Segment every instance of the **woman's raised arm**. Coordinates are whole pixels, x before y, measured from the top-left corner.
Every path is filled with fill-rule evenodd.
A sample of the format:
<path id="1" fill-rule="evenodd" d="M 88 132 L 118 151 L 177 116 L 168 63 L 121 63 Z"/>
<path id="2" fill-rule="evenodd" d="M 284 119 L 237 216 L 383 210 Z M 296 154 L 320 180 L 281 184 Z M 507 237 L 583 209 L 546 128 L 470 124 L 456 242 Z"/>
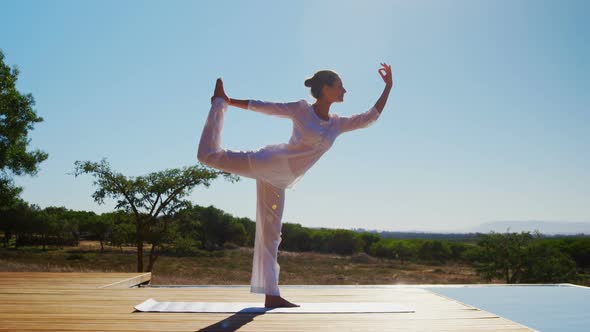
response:
<path id="1" fill-rule="evenodd" d="M 381 63 L 382 67 L 378 71 L 385 83 L 386 84 L 384 90 L 374 106 L 378 111 L 380 113 L 383 111 L 392 87 L 393 87 L 391 67 L 385 63 Z"/>
<path id="2" fill-rule="evenodd" d="M 224 90 L 222 78 L 218 78 L 216 84 L 213 96 L 211 98 L 212 103 L 215 98 L 222 98 L 231 106 L 263 113 L 269 115 L 273 115 L 286 118 L 293 118 L 293 109 L 299 106 L 299 102 L 285 103 L 281 103 L 265 102 L 257 100 L 247 100 L 233 99 L 228 97 Z"/>

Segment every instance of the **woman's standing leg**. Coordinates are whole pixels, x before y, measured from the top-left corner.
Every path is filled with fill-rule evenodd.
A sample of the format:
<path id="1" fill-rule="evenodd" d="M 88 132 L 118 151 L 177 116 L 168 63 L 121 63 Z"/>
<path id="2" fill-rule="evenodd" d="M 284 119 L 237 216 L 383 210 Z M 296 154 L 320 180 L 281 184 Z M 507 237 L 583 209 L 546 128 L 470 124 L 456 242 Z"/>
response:
<path id="1" fill-rule="evenodd" d="M 261 180 L 257 180 L 257 198 L 256 221 L 256 228 L 251 285 L 251 292 L 264 294 L 272 296 L 280 296 L 280 292 L 278 286 L 280 267 L 277 261 L 278 248 L 281 241 L 281 229 L 282 225 L 281 221 L 284 207 L 285 194 L 285 190 L 275 187 L 269 183 Z"/>
<path id="2" fill-rule="evenodd" d="M 252 161 L 256 162 L 259 155 L 253 152 L 232 151 L 221 148 L 221 133 L 223 126 L 224 114 L 227 109 L 227 102 L 222 98 L 214 98 L 202 133 L 198 151 L 198 160 L 205 165 L 227 172 L 257 179 L 257 208 L 255 246 L 253 261 L 252 286 L 251 290 L 255 293 L 262 293 L 266 295 L 265 306 L 276 307 L 292 307 L 296 305 L 280 297 L 278 286 L 279 266 L 277 262 L 278 247 L 280 243 L 281 223 L 283 211 L 285 190 L 274 186 L 267 182 L 259 179 L 260 175 L 255 172 L 266 168 L 258 162 L 258 167 L 253 167 Z M 216 91 L 220 84 L 219 79 Z"/>

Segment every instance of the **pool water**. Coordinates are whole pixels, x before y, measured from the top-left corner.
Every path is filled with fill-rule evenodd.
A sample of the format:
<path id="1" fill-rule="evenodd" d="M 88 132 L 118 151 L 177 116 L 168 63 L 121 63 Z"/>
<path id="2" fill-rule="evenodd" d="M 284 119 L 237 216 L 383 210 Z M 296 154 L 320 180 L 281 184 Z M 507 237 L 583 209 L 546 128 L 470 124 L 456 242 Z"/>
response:
<path id="1" fill-rule="evenodd" d="M 454 287 L 429 287 L 428 290 L 441 295 L 495 314 L 539 331 L 558 331 L 562 332 L 585 331 L 590 331 L 590 288 L 567 284 L 560 284 L 556 285 L 469 285 Z"/>

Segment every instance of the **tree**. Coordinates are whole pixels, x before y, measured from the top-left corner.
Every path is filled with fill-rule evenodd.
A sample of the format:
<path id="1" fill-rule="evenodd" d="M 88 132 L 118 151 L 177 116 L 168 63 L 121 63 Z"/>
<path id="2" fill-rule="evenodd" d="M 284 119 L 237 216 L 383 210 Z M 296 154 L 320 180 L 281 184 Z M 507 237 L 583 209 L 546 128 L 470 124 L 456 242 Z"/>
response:
<path id="1" fill-rule="evenodd" d="M 40 211 L 40 219 L 38 218 L 38 223 L 49 233 L 41 234 L 46 244 L 52 243 L 61 248 L 65 245 L 77 245 L 79 240 L 80 212 L 73 211 L 63 207 L 57 207 L 51 206 Z"/>
<path id="2" fill-rule="evenodd" d="M 423 242 L 418 251 L 418 255 L 420 259 L 427 261 L 435 262 L 440 263 L 444 263 L 451 255 L 451 251 L 447 244 L 437 240 L 427 240 Z"/>
<path id="3" fill-rule="evenodd" d="M 562 251 L 570 256 L 575 262 L 577 266 L 581 268 L 586 269 L 590 268 L 590 238 L 586 237 L 580 237 L 578 238 L 561 240 L 559 246 Z"/>
<path id="4" fill-rule="evenodd" d="M 150 272 L 161 251 L 156 249 L 162 245 L 168 231 L 168 223 L 172 220 L 170 216 L 183 207 L 190 206 L 190 202 L 182 198 L 188 196 L 193 188 L 198 185 L 210 186 L 211 180 L 216 179 L 220 175 L 233 182 L 238 181 L 240 177 L 223 172 L 197 165 L 180 169 L 170 169 L 136 177 L 128 177 L 111 169 L 105 158 L 101 162 L 81 161 L 75 161 L 74 176 L 89 174 L 95 177 L 94 185 L 99 188 L 91 195 L 98 204 L 104 204 L 105 197 L 117 200 L 116 209 L 133 214 L 136 230 L 137 262 L 137 272 L 143 272 L 143 246 L 147 239 L 152 246 L 150 251 L 148 267 L 146 271 Z M 152 231 L 158 229 L 158 233 Z M 159 237 L 155 235 L 163 234 Z"/>
<path id="5" fill-rule="evenodd" d="M 491 280 L 495 278 L 502 278 L 507 283 L 518 283 L 524 272 L 528 245 L 532 241 L 533 237 L 529 232 L 515 233 L 498 233 L 492 232 L 485 236 L 478 242 L 479 250 L 477 254 L 476 272 L 483 278 L 487 280 Z"/>
<path id="6" fill-rule="evenodd" d="M 396 240 L 382 238 L 381 240 L 376 242 L 372 244 L 370 249 L 369 254 L 376 257 L 387 258 L 393 259 L 397 255 L 394 251 L 394 245 L 396 242 Z"/>
<path id="7" fill-rule="evenodd" d="M 69 210 L 65 216 L 64 221 L 69 224 L 68 228 L 71 233 L 72 239 L 72 245 L 78 246 L 80 241 L 81 236 L 86 232 L 85 228 L 87 224 L 91 223 L 97 216 L 95 212 L 89 211 L 79 211 Z"/>
<path id="8" fill-rule="evenodd" d="M 364 244 L 358 233 L 348 230 L 341 229 L 331 230 L 328 245 L 330 251 L 342 255 L 350 255 L 362 251 Z"/>
<path id="9" fill-rule="evenodd" d="M 103 253 L 105 241 L 111 236 L 114 225 L 114 218 L 113 214 L 103 214 L 99 216 L 96 215 L 91 218 L 87 218 L 84 222 L 84 226 L 83 229 L 91 239 L 98 240 L 100 244 L 100 252 Z"/>
<path id="10" fill-rule="evenodd" d="M 238 218 L 234 218 L 234 221 L 241 224 L 243 227 L 246 233 L 246 238 L 245 245 L 251 247 L 255 246 L 254 245 L 255 237 L 256 223 L 252 220 L 246 217 L 242 217 Z"/>
<path id="11" fill-rule="evenodd" d="M 402 240 L 394 243 L 393 247 L 393 251 L 395 255 L 396 258 L 399 259 L 402 264 L 403 264 L 409 260 L 417 249 L 413 249 L 407 240 Z"/>
<path id="12" fill-rule="evenodd" d="M 312 251 L 323 253 L 330 252 L 329 241 L 331 237 L 330 231 L 325 229 L 313 229 L 310 235 L 311 243 L 311 247 Z"/>
<path id="13" fill-rule="evenodd" d="M 246 229 L 242 223 L 232 220 L 228 221 L 226 226 L 228 235 L 226 239 L 226 243 L 231 243 L 235 245 L 242 246 L 247 244 L 248 236 Z"/>
<path id="14" fill-rule="evenodd" d="M 576 264 L 574 260 L 566 254 L 562 253 L 556 248 L 546 243 L 535 243 L 528 247 L 528 260 L 521 282 L 532 283 L 540 282 L 547 283 L 554 283 L 571 282 L 576 280 Z"/>
<path id="15" fill-rule="evenodd" d="M 123 245 L 131 244 L 135 242 L 135 228 L 133 224 L 133 220 L 132 215 L 128 214 L 123 211 L 118 211 L 114 213 L 108 213 L 113 216 L 114 224 L 109 239 L 111 245 L 119 247 L 122 252 L 123 250 Z"/>
<path id="16" fill-rule="evenodd" d="M 9 202 L 5 201 L 3 205 L 0 209 L 0 230 L 4 232 L 3 243 L 3 247 L 7 248 L 12 237 L 16 232 L 18 225 L 24 221 L 29 215 L 29 206 L 26 202 L 19 198 L 15 197 L 11 197 Z"/>
<path id="17" fill-rule="evenodd" d="M 0 209 L 12 204 L 14 200 L 22 190 L 14 185 L 11 175 L 35 175 L 38 171 L 38 164 L 47 159 L 48 154 L 39 150 L 27 151 L 30 140 L 28 136 L 29 131 L 33 129 L 35 123 L 42 122 L 43 118 L 39 117 L 33 109 L 35 103 L 32 94 L 21 94 L 16 88 L 19 72 L 17 67 L 10 68 L 4 62 L 4 54 L 0 50 Z"/>
<path id="18" fill-rule="evenodd" d="M 539 239 L 540 235 L 536 235 L 537 239 L 528 232 L 516 233 L 492 233 L 484 236 L 478 243 L 479 249 L 472 254 L 475 258 L 476 270 L 481 277 L 489 281 L 496 278 L 501 278 L 507 283 L 536 282 L 564 282 L 574 280 L 576 275 L 576 266 L 572 258 L 546 243 L 542 243 Z"/>
<path id="19" fill-rule="evenodd" d="M 378 235 L 378 234 L 366 232 L 364 232 L 360 234 L 360 238 L 362 239 L 363 243 L 363 251 L 368 254 L 370 253 L 371 248 L 373 244 L 380 241 L 382 237 Z"/>
<path id="20" fill-rule="evenodd" d="M 221 248 L 225 242 L 227 237 L 227 229 L 224 224 L 224 215 L 223 211 L 212 206 L 198 209 L 198 219 L 201 225 L 201 236 L 200 240 L 204 248 L 208 250 L 212 250 Z"/>
<path id="21" fill-rule="evenodd" d="M 282 226 L 281 235 L 282 239 L 281 244 L 283 250 L 294 251 L 309 251 L 312 249 L 311 236 L 311 231 L 304 227 L 299 224 L 289 223 L 284 223 Z"/>
<path id="22" fill-rule="evenodd" d="M 15 224 L 14 233 L 16 239 L 15 242 L 15 250 L 18 246 L 33 243 L 33 235 L 38 232 L 37 225 L 40 219 L 41 209 L 38 205 L 24 203 L 26 204 L 20 216 L 20 220 Z"/>

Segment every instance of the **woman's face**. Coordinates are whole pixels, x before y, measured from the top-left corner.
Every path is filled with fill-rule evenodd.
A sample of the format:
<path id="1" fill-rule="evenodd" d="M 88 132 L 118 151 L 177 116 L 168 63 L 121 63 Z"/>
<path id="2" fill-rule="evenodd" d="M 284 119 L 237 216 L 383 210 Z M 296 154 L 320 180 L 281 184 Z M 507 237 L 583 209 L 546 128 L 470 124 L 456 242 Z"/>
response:
<path id="1" fill-rule="evenodd" d="M 332 85 L 333 86 L 328 85 L 324 85 L 322 89 L 322 99 L 325 99 L 330 102 L 343 102 L 344 95 L 347 91 L 344 88 L 341 79 L 337 78 Z"/>

